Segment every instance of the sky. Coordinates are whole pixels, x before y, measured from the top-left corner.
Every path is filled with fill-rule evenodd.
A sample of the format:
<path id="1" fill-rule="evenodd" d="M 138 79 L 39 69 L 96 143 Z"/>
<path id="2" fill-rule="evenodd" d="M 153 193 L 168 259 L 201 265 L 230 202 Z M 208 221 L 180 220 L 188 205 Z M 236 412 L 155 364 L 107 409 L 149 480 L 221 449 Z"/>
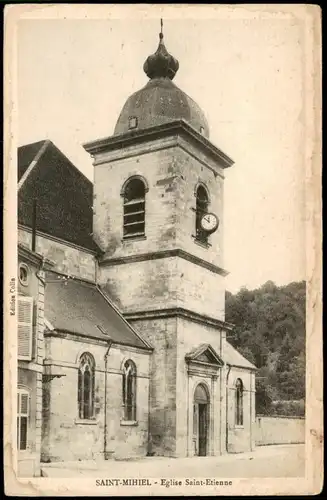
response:
<path id="1" fill-rule="evenodd" d="M 168 51 L 178 59 L 181 66 L 173 82 L 195 100 L 206 114 L 210 128 L 210 140 L 233 159 L 235 164 L 225 172 L 225 267 L 230 273 L 226 280 L 226 288 L 235 292 L 241 287 L 256 288 L 270 279 L 279 285 L 305 279 L 305 172 L 304 155 L 305 135 L 303 115 L 305 84 L 302 25 L 300 21 L 289 15 L 242 15 L 241 10 L 234 16 L 220 10 L 219 17 L 203 16 L 164 18 L 164 40 Z M 92 181 L 93 175 L 92 160 L 82 147 L 83 143 L 112 134 L 120 112 L 127 98 L 148 83 L 142 68 L 145 59 L 157 49 L 160 26 L 160 13 L 154 17 L 141 16 L 85 18 L 23 19 L 18 22 L 17 39 L 17 86 L 18 146 L 48 138 Z"/>

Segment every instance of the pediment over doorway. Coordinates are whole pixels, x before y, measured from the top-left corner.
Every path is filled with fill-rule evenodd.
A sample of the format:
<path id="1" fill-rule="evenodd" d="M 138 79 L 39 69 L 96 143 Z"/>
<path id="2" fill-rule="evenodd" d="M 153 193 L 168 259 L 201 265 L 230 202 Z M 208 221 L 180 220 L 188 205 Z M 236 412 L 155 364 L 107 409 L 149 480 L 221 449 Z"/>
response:
<path id="1" fill-rule="evenodd" d="M 224 365 L 223 361 L 217 353 L 210 344 L 201 344 L 196 348 L 191 351 L 185 356 L 185 360 L 189 363 L 193 362 L 194 363 L 201 363 L 214 366 L 218 368 Z"/>

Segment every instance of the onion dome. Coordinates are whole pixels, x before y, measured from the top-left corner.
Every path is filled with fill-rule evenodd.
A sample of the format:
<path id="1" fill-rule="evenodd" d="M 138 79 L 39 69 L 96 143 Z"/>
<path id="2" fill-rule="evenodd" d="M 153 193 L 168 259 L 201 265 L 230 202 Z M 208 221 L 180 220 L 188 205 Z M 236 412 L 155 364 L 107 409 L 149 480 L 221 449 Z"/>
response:
<path id="1" fill-rule="evenodd" d="M 177 87 L 172 81 L 176 74 L 179 68 L 179 63 L 167 50 L 163 41 L 162 31 L 159 35 L 159 45 L 156 52 L 148 57 L 145 62 L 143 67 L 144 71 L 149 78 L 148 83 L 141 89 L 130 96 L 124 105 L 119 117 L 114 131 L 114 135 L 122 134 L 136 130 L 143 130 L 155 126 L 178 120 L 184 120 L 196 130 L 207 138 L 209 137 L 209 126 L 204 114 L 200 107 L 184 92 Z"/>
<path id="2" fill-rule="evenodd" d="M 150 79 L 159 78 L 168 78 L 172 81 L 179 67 L 179 61 L 173 57 L 167 50 L 164 44 L 163 39 L 163 35 L 162 31 L 159 35 L 159 44 L 157 50 L 154 54 L 149 56 L 145 62 L 143 68 L 146 74 Z"/>

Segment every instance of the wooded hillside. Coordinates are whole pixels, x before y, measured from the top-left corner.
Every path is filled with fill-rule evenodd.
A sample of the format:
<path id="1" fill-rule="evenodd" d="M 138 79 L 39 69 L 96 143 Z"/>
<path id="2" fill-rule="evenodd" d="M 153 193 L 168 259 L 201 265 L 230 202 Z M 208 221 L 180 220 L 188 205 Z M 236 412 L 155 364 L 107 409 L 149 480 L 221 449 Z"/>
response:
<path id="1" fill-rule="evenodd" d="M 243 288 L 235 295 L 226 291 L 226 321 L 235 324 L 235 329 L 229 342 L 258 367 L 256 386 L 256 414 L 304 414 L 305 382 L 305 319 L 306 285 L 304 281 L 291 283 L 285 286 L 278 287 L 273 282 L 269 281 L 258 289 L 250 290 Z"/>

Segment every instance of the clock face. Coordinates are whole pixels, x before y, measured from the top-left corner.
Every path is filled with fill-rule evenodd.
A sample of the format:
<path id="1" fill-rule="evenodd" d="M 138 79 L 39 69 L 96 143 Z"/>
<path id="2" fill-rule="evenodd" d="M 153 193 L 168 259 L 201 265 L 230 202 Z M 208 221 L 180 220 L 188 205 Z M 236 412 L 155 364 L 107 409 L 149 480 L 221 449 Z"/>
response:
<path id="1" fill-rule="evenodd" d="M 207 213 L 202 216 L 201 221 L 201 226 L 203 230 L 211 233 L 215 231 L 218 227 L 219 223 L 218 218 L 215 214 L 211 213 Z"/>

